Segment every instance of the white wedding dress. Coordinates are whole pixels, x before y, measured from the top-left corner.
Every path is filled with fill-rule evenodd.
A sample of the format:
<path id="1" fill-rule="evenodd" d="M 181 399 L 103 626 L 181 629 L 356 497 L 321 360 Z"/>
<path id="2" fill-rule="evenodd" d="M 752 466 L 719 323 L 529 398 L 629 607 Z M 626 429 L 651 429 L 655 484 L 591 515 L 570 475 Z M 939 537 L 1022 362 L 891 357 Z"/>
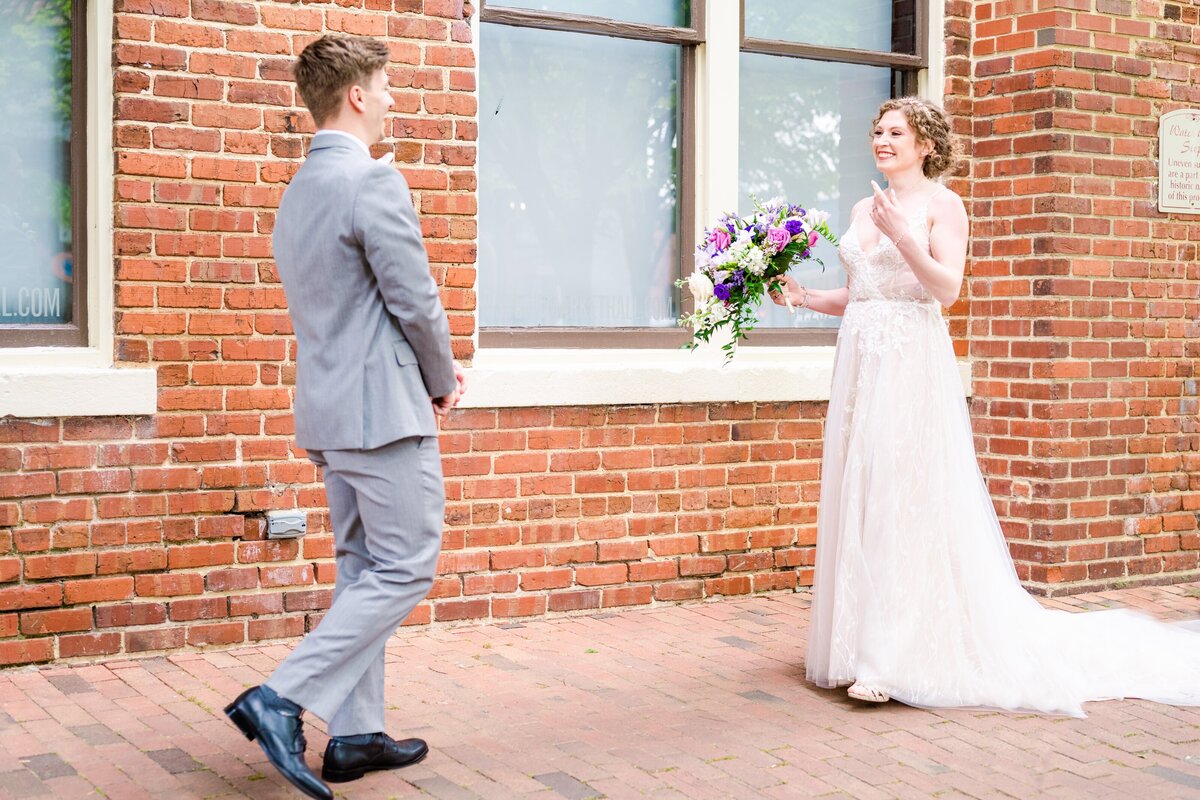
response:
<path id="1" fill-rule="evenodd" d="M 908 704 L 927 707 L 984 707 L 1083 716 L 1082 702 L 1130 696 L 1181 705 L 1200 705 L 1200 633 L 1125 610 L 1076 613 L 1045 609 L 1020 586 L 975 454 L 971 428 L 952 345 L 940 308 L 886 237 L 865 253 L 853 220 L 841 243 L 840 256 L 849 276 L 849 300 L 838 336 L 824 447 L 812 616 L 806 663 L 808 679 L 827 689 L 859 681 Z M 910 236 L 928 248 L 927 202 L 940 187 L 909 215 Z"/>

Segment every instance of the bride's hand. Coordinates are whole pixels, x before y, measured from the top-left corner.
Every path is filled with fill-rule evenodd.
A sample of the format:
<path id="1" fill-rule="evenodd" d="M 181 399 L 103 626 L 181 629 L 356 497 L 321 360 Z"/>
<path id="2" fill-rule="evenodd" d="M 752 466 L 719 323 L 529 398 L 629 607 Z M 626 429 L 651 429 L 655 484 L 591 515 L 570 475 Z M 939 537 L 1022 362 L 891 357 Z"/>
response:
<path id="1" fill-rule="evenodd" d="M 794 306 L 799 304 L 800 288 L 796 280 L 789 275 L 785 275 L 772 280 L 772 284 L 782 283 L 784 286 L 784 290 L 791 299 L 790 305 Z M 781 306 L 786 306 L 790 304 L 781 291 L 770 291 L 769 295 L 774 303 Z"/>
<path id="2" fill-rule="evenodd" d="M 907 233 L 907 222 L 901 209 L 894 188 L 884 192 L 875 182 L 871 181 L 874 195 L 870 213 L 871 220 L 878 230 L 895 244 Z"/>

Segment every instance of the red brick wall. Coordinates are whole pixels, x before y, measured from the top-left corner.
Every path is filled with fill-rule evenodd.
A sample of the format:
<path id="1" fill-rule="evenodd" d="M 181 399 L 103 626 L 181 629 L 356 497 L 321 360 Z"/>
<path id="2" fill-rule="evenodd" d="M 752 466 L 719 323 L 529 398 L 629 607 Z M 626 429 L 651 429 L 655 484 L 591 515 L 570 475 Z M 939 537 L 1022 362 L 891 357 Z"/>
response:
<path id="1" fill-rule="evenodd" d="M 273 214 L 287 181 L 299 165 L 311 123 L 297 105 L 287 65 L 305 44 L 325 29 L 386 36 L 392 44 L 396 155 L 412 188 L 460 357 L 471 357 L 475 244 L 475 81 L 467 6 L 436 0 L 318 3 L 121 0 L 116 20 L 117 357 L 123 363 L 154 366 L 159 376 L 159 413 L 149 418 L 62 419 L 0 423 L 0 665 L 246 642 L 300 635 L 331 602 L 333 544 L 314 467 L 291 447 L 294 342 L 269 248 Z M 409 622 L 516 616 L 787 589 L 810 583 L 823 404 L 790 404 L 458 411 L 448 420 L 442 441 L 448 498 L 445 550 L 436 586 Z M 299 541 L 266 541 L 262 516 L 268 508 L 310 508 L 310 535 Z"/>
<path id="2" fill-rule="evenodd" d="M 442 572 L 431 593 L 433 620 L 515 616 L 750 593 L 811 585 L 823 404 L 765 403 L 459 411 L 446 424 L 441 441 L 447 479 L 448 508 Z M 428 620 L 428 608 L 417 615 Z"/>
<path id="3" fill-rule="evenodd" d="M 968 0 L 947 0 L 945 7 L 945 56 L 943 64 L 944 78 L 942 105 L 951 120 L 957 155 L 954 164 L 943 178 L 944 183 L 961 197 L 969 210 L 973 191 L 972 78 L 971 73 L 972 63 L 970 50 L 972 29 L 972 3 Z M 970 308 L 970 293 L 971 253 L 965 269 L 967 277 L 958 301 L 948 312 L 950 333 L 954 341 L 955 352 L 960 358 L 968 356 L 967 336 Z"/>
<path id="4" fill-rule="evenodd" d="M 325 500 L 312 465 L 292 452 L 291 385 L 294 379 L 294 341 L 269 247 L 274 210 L 303 153 L 312 121 L 299 107 L 290 75 L 291 59 L 323 31 L 387 36 L 393 54 L 389 72 L 395 98 L 394 148 L 421 213 L 433 272 L 442 288 L 459 357 L 471 357 L 475 243 L 475 76 L 468 6 L 460 0 L 344 0 L 306 3 L 205 0 L 116 0 L 114 31 L 115 96 L 116 354 L 118 362 L 157 369 L 159 414 L 146 418 L 62 419 L 0 422 L 0 665 L 268 639 L 300 634 L 330 599 L 333 545 L 321 512 L 312 513 L 312 533 L 302 541 L 263 541 L 263 511 L 273 508 L 320 508 Z"/>
<path id="5" fill-rule="evenodd" d="M 1195 4 L 1145 0 L 1033 0 L 974 4 L 974 244 L 970 336 L 976 372 L 974 414 L 981 455 L 1023 578 L 1042 591 L 1054 593 L 1115 584 L 1178 581 L 1199 574 L 1200 446 L 1196 381 L 1200 218 L 1157 211 L 1157 120 L 1163 112 L 1200 102 L 1200 32 Z"/>
<path id="6" fill-rule="evenodd" d="M 117 357 L 121 363 L 153 366 L 159 375 L 159 414 L 145 418 L 0 421 L 0 665 L 274 639 L 303 633 L 329 604 L 334 571 L 323 493 L 312 466 L 292 450 L 290 408 L 295 348 L 268 246 L 274 210 L 312 125 L 296 103 L 286 69 L 292 56 L 323 29 L 388 36 L 397 109 L 395 151 L 414 192 L 460 357 L 471 357 L 475 247 L 475 78 L 464 4 L 442 0 L 339 0 L 335 3 L 118 0 L 116 62 Z M 997 130 L 1023 117 L 998 111 L 988 100 L 1065 103 L 1060 89 L 997 88 L 988 52 L 970 52 L 991 36 L 965 0 L 947 4 L 946 104 L 969 152 L 950 182 L 971 203 L 975 235 L 970 294 L 952 312 L 957 348 L 978 358 L 975 418 L 983 457 L 1025 574 L 1043 589 L 1075 588 L 1098 558 L 1042 534 L 1068 524 L 1055 514 L 1087 512 L 1093 538 L 1117 524 L 1177 526 L 1195 506 L 1185 484 L 1196 463 L 1159 468 L 1191 443 L 1182 370 L 1190 365 L 1178 315 L 1149 341 L 1141 334 L 1153 311 L 1197 276 L 1168 280 L 1163 270 L 1185 270 L 1187 226 L 1142 232 L 1140 241 L 1116 229 L 1121 215 L 1160 225 L 1145 196 L 1127 212 L 1088 207 L 1113 224 L 1110 237 L 1037 226 L 1075 224 L 1057 191 L 999 176 L 1026 164 L 1025 133 Z M 508 617 L 796 588 L 811 582 L 823 403 L 460 410 L 447 421 L 442 439 L 448 499 L 444 553 L 436 586 L 409 622 Z M 1146 276 L 1127 275 L 1144 256 L 1089 254 L 1078 269 L 1108 264 L 1132 297 L 1126 309 L 1104 294 L 1112 281 L 1091 276 L 1043 295 L 1032 277 L 1073 270 L 1070 254 L 1044 249 L 1080 239 L 1099 248 L 1104 241 L 1160 252 Z M 1072 430 L 1086 391 L 1111 391 L 1109 375 L 1059 376 L 1059 363 L 1121 365 L 1159 399 L 1131 398 L 1107 409 L 1104 431 Z M 1127 341 L 1145 343 L 1154 377 L 1137 374 L 1108 328 L 1065 333 L 1033 319 L 1089 320 L 1093 301 L 1133 316 Z M 1087 471 L 1133 458 L 1104 448 L 1145 446 L 1121 432 L 1140 424 L 1162 452 L 1146 454 L 1142 471 L 1123 473 L 1121 492 Z M 263 513 L 270 508 L 313 508 L 303 541 L 264 541 Z M 1054 356 L 1037 348 L 1112 339 L 1108 358 Z M 1050 573 L 1037 563 L 1043 554 L 1083 563 L 1084 574 Z M 1081 484 L 1111 505 L 1073 508 Z M 1028 173 L 1033 181 L 1068 170 L 1050 161 Z M 1100 454 L 1087 458 L 1062 450 L 1081 441 Z M 1179 577 L 1188 569 L 1156 556 L 1165 575 Z M 1040 75 L 1048 67 L 1022 64 L 1010 72 Z M 1150 141 L 1142 128 L 1111 140 Z M 1140 563 L 1142 552 L 1113 557 L 1122 565 Z M 1172 536 L 1146 529 L 1148 543 Z M 1140 537 L 1100 539 L 1126 546 Z"/>

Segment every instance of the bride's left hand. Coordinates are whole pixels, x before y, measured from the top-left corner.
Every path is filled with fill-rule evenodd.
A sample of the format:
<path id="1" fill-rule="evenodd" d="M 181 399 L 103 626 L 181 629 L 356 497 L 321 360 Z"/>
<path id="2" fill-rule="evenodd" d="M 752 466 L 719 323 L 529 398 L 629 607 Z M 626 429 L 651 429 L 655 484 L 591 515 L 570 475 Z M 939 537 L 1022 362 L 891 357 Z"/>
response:
<path id="1" fill-rule="evenodd" d="M 799 302 L 800 287 L 794 278 L 786 274 L 774 279 L 770 285 L 774 287 L 783 287 L 768 291 L 768 295 L 775 304 L 791 308 Z"/>
<path id="2" fill-rule="evenodd" d="M 907 222 L 901 209 L 894 189 L 889 189 L 886 193 L 877 185 L 875 181 L 871 181 L 874 195 L 870 215 L 872 221 L 878 230 L 894 243 L 907 232 Z"/>

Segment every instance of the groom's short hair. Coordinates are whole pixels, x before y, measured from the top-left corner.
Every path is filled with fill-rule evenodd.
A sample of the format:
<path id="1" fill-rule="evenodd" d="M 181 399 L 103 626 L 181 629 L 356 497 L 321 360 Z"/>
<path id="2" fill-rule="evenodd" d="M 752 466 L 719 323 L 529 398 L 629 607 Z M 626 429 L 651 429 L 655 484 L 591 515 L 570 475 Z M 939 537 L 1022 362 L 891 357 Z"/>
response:
<path id="1" fill-rule="evenodd" d="M 328 34 L 310 43 L 301 53 L 295 66 L 294 74 L 301 99 L 312 115 L 318 128 L 339 111 L 344 92 L 349 86 L 365 83 L 373 73 L 386 65 L 390 51 L 385 43 L 371 38 L 334 34 Z"/>

